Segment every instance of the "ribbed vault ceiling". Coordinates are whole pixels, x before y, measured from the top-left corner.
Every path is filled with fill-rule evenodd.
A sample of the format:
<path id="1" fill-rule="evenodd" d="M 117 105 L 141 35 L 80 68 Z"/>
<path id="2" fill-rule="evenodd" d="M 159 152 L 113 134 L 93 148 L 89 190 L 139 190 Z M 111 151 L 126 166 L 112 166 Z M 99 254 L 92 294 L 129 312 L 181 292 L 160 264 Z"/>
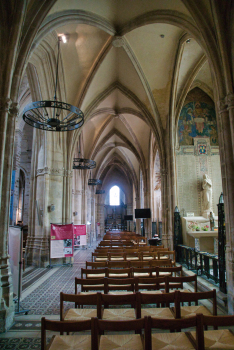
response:
<path id="1" fill-rule="evenodd" d="M 197 31 L 192 17 L 181 0 L 133 0 L 107 0 L 83 1 L 61 0 L 56 2 L 44 22 L 29 61 L 35 66 L 42 96 L 46 98 L 53 96 L 53 72 L 55 61 L 56 34 L 64 33 L 68 35 L 68 43 L 62 45 L 62 66 L 60 70 L 60 98 L 66 98 L 67 102 L 80 107 L 85 112 L 85 123 L 82 128 L 83 150 L 84 156 L 94 159 L 97 163 L 97 167 L 93 175 L 98 176 L 108 183 L 110 177 L 117 178 L 126 178 L 123 188 L 127 183 L 139 180 L 140 168 L 144 178 L 146 170 L 149 166 L 149 154 L 150 140 L 153 134 L 161 158 L 165 151 L 165 131 L 177 116 L 188 91 L 194 86 L 199 86 L 212 96 L 213 92 L 211 74 L 204 50 L 193 35 L 189 32 L 189 28 L 195 28 L 193 34 Z M 73 157 L 80 131 L 74 132 L 69 140 L 71 157 Z M 188 31 L 184 24 L 188 22 Z"/>

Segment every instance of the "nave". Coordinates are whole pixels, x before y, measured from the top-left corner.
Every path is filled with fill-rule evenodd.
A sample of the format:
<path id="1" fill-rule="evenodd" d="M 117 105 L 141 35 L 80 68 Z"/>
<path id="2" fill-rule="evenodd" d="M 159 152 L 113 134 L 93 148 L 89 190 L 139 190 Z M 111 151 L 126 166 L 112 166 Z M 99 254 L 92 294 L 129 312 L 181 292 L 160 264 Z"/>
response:
<path id="1" fill-rule="evenodd" d="M 21 306 L 23 310 L 30 310 L 27 315 L 21 314 L 15 316 L 15 322 L 9 331 L 0 335 L 0 346 L 2 350 L 11 349 L 41 349 L 41 336 L 40 331 L 41 321 L 41 317 L 44 316 L 48 319 L 53 320 L 59 320 L 60 302 L 60 292 L 74 294 L 74 279 L 81 276 L 81 268 L 86 268 L 86 261 L 92 262 L 92 254 L 97 246 L 100 246 L 100 242 L 94 242 L 92 246 L 85 249 L 79 249 L 75 251 L 73 267 L 63 266 L 50 268 L 37 268 L 29 267 L 24 270 L 23 279 Z M 214 286 L 198 276 L 198 291 L 202 290 L 212 290 Z M 228 311 L 218 303 L 217 308 L 218 315 L 224 315 Z M 208 301 L 201 301 L 207 308 L 212 311 L 212 303 Z M 193 287 L 187 284 L 183 287 L 192 291 Z M 183 268 L 184 275 L 192 273 Z M 47 331 L 48 342 L 52 335 Z M 78 292 L 80 290 L 78 285 Z M 68 306 L 65 307 L 67 311 Z"/>

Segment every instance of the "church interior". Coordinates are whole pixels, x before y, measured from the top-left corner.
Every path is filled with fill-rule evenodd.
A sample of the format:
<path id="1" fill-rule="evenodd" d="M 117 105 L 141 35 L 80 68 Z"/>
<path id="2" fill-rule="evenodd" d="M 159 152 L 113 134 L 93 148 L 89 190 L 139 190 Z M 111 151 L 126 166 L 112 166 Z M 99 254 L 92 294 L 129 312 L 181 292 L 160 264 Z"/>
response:
<path id="1" fill-rule="evenodd" d="M 218 315 L 234 315 L 234 60 L 234 0 L 228 0 L 35 0 L 3 0 L 0 5 L 0 68 L 0 113 L 1 117 L 0 132 L 1 161 L 0 184 L 1 197 L 0 244 L 0 343 L 4 349 L 41 349 L 41 316 L 59 321 L 59 292 L 74 294 L 74 277 L 82 278 L 82 269 L 87 268 L 87 261 L 97 263 L 106 248 L 106 260 L 115 260 L 114 255 L 124 262 L 121 267 L 131 269 L 131 279 L 135 278 L 133 268 L 160 268 L 146 263 L 147 259 L 160 260 L 172 254 L 171 267 L 184 266 L 182 275 L 187 278 L 196 275 L 199 292 L 217 291 Z M 71 241 L 63 236 L 66 228 L 73 231 Z M 134 266 L 130 262 L 130 255 L 143 263 Z M 109 277 L 109 266 L 105 261 L 105 283 Z M 99 328 L 99 321 L 92 320 L 89 327 Z M 150 322 L 148 318 L 147 325 L 141 326 L 147 335 Z M 81 234 L 73 233 L 84 228 L 85 241 Z M 133 294 L 140 300 L 139 291 L 135 289 Z M 150 348 L 145 335 L 145 350 Z M 208 308 L 214 307 L 209 298 Z M 30 334 L 28 323 L 34 327 Z M 175 292 L 176 298 L 183 293 Z"/>

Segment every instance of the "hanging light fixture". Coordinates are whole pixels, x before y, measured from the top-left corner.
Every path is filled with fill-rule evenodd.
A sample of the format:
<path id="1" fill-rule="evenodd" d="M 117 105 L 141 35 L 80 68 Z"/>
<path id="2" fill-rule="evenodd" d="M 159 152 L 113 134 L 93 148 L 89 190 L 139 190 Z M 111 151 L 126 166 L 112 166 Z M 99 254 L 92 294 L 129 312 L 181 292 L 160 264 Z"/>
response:
<path id="1" fill-rule="evenodd" d="M 79 158 L 74 158 L 73 161 L 73 169 L 92 169 L 96 167 L 96 162 L 90 159 L 81 158 L 80 155 L 80 145 L 79 148 L 79 154 L 78 152 Z"/>
<path id="2" fill-rule="evenodd" d="M 29 104 L 24 108 L 23 113 L 23 118 L 25 122 L 31 126 L 42 130 L 53 131 L 69 131 L 74 130 L 79 128 L 83 125 L 84 121 L 84 116 L 82 111 L 78 108 L 65 102 L 57 101 L 58 70 L 59 65 L 60 49 L 60 41 L 66 42 L 64 37 L 67 37 L 63 34 L 58 36 L 58 50 L 56 68 L 56 73 L 54 98 L 51 100 L 46 100 L 33 102 Z"/>
<path id="3" fill-rule="evenodd" d="M 96 162 L 92 160 L 88 159 L 80 158 L 74 158 L 73 161 L 73 169 L 92 169 L 96 167 Z"/>
<path id="4" fill-rule="evenodd" d="M 94 186 L 98 185 L 102 185 L 102 181 L 98 179 L 92 179 L 91 176 L 91 170 L 90 172 L 90 179 L 88 181 L 88 185 Z"/>
<path id="5" fill-rule="evenodd" d="M 105 192 L 105 190 L 96 190 L 96 194 L 104 194 Z"/>

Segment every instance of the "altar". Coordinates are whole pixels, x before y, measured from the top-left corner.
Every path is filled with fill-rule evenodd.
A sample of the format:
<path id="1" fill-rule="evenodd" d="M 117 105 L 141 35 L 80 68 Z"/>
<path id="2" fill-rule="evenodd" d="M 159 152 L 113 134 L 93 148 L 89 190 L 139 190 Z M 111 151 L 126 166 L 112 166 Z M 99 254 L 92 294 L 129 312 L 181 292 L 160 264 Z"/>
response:
<path id="1" fill-rule="evenodd" d="M 215 220 L 215 230 L 211 232 L 210 226 L 210 222 L 207 218 L 199 216 L 200 217 L 182 217 L 182 226 L 183 244 L 191 247 L 203 252 L 206 252 L 214 254 L 218 254 L 218 229 L 216 229 L 218 225 L 218 218 L 216 215 L 214 218 Z"/>

